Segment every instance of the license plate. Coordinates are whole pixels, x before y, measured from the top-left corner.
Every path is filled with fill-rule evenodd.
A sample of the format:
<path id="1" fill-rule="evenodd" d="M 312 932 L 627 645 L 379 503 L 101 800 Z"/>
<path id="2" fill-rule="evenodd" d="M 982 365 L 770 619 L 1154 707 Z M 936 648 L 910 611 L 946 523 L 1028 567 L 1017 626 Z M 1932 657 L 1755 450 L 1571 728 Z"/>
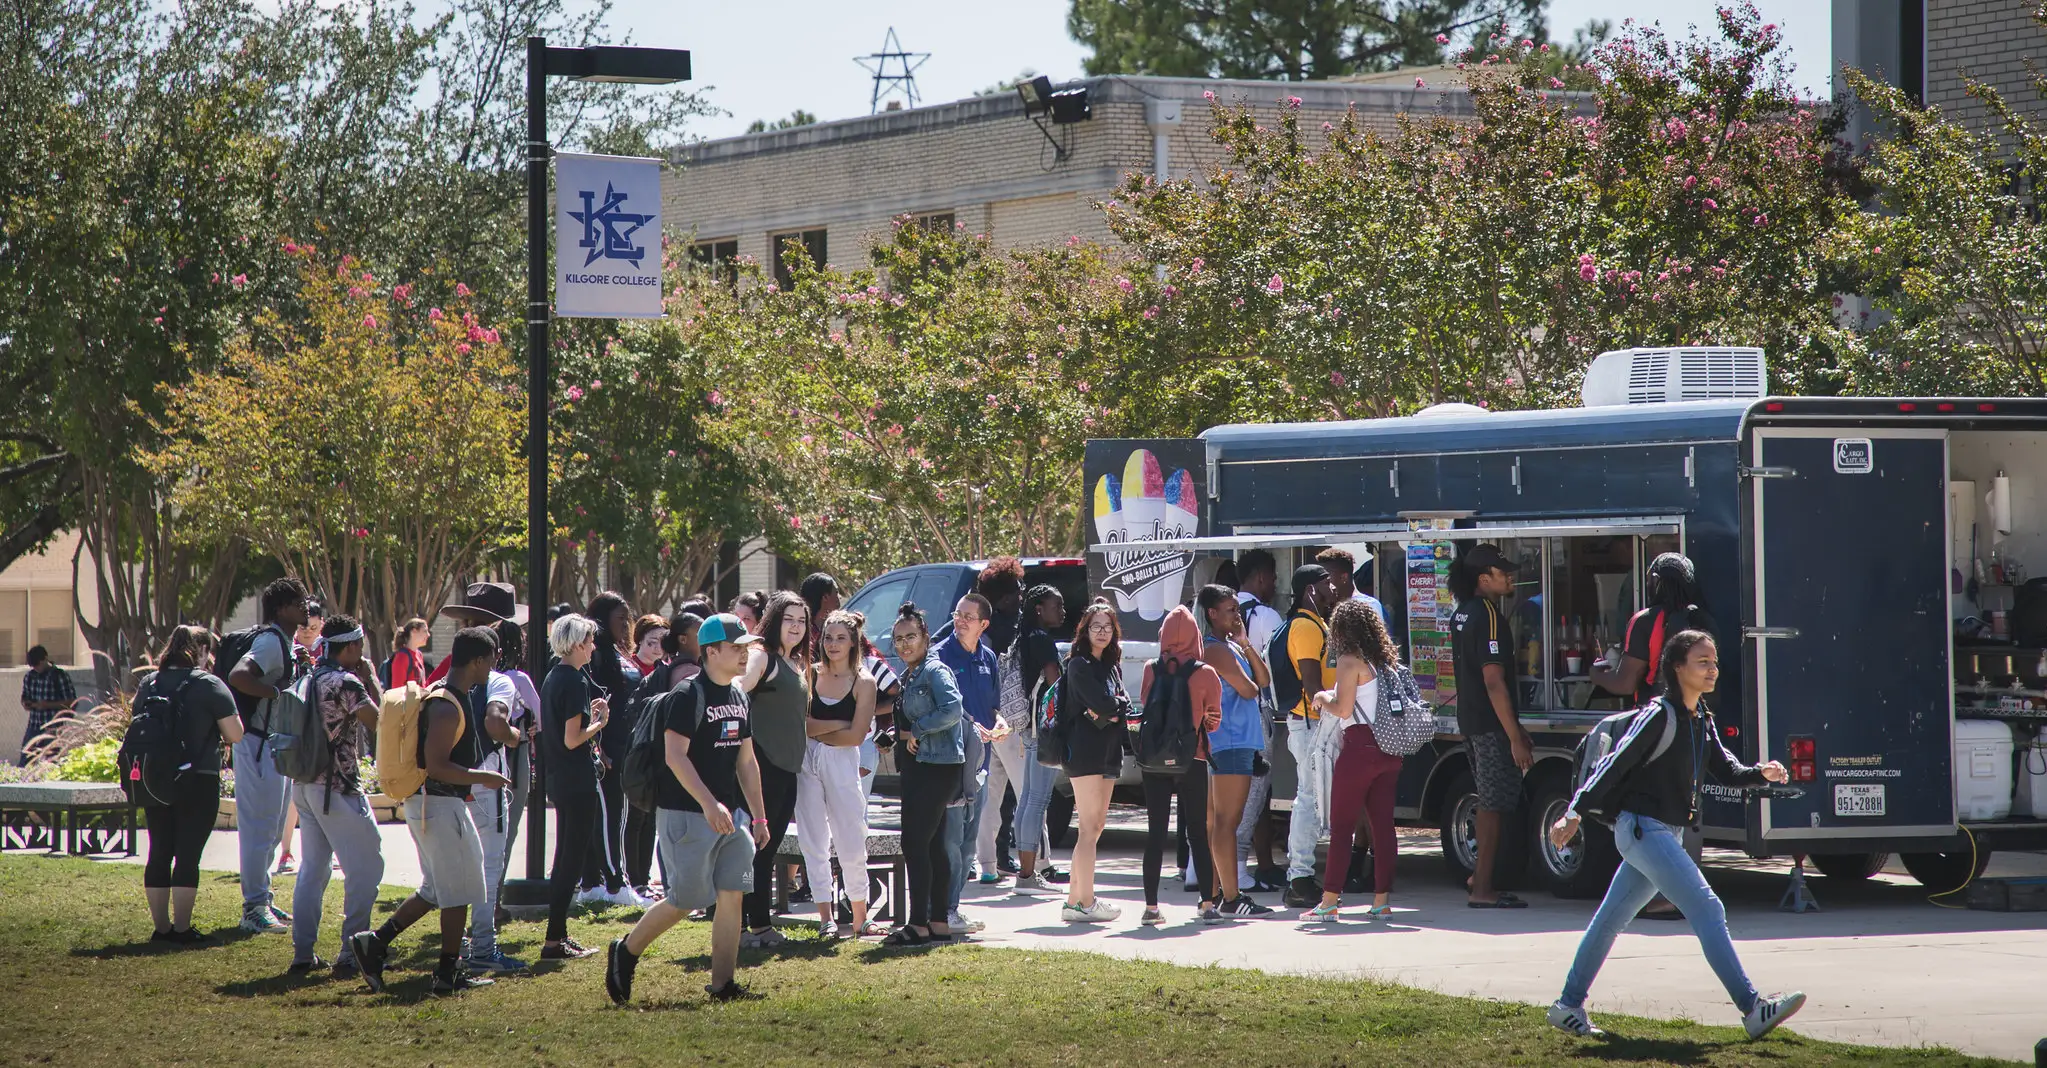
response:
<path id="1" fill-rule="evenodd" d="M 1834 789 L 1834 811 L 1836 816 L 1884 816 L 1886 808 L 1884 784 L 1837 784 Z"/>

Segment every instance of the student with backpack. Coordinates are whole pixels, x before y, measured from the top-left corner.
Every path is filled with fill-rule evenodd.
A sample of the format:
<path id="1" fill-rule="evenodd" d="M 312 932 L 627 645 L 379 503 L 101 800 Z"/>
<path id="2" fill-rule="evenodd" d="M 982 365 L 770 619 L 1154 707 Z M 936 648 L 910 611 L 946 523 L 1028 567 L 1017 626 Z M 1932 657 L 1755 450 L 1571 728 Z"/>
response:
<path id="1" fill-rule="evenodd" d="M 1802 992 L 1760 998 L 1742 967 L 1727 928 L 1725 908 L 1683 846 L 1682 832 L 1697 821 L 1706 774 L 1732 786 L 1785 782 L 1789 774 L 1777 760 L 1750 767 L 1740 763 L 1725 747 L 1703 697 L 1716 689 L 1719 671 L 1715 640 L 1703 631 L 1684 630 L 1669 639 L 1658 660 L 1663 695 L 1637 712 L 1616 748 L 1602 759 L 1575 793 L 1569 808 L 1549 829 L 1551 841 L 1561 848 L 1574 838 L 1584 815 L 1611 824 L 1622 862 L 1577 951 L 1561 995 L 1548 1011 L 1548 1020 L 1558 1028 L 1584 1037 L 1604 1034 L 1590 1022 L 1584 1007 L 1590 988 L 1619 933 L 1659 890 L 1677 904 L 1692 926 L 1709 963 L 1739 1010 L 1750 1039 L 1761 1038 L 1799 1010 L 1806 1000 Z M 1660 745 L 1662 735 L 1675 731 L 1677 744 Z"/>
<path id="2" fill-rule="evenodd" d="M 357 932 L 349 941 L 367 986 L 372 992 L 383 993 L 390 948 L 400 933 L 431 912 L 439 911 L 441 940 L 439 957 L 429 989 L 433 994 L 447 994 L 491 984 L 493 980 L 471 975 L 461 964 L 469 910 L 487 903 L 482 845 L 465 799 L 474 786 L 506 790 L 510 780 L 497 772 L 482 770 L 482 717 L 469 703 L 469 689 L 484 684 L 498 659 L 497 634 L 487 627 L 469 627 L 456 634 L 450 653 L 451 668 L 443 684 L 422 695 L 409 686 L 379 707 L 378 766 L 385 793 L 402 799 L 402 812 L 416 848 L 423 877 L 421 885 L 378 930 Z"/>
<path id="3" fill-rule="evenodd" d="M 220 745 L 239 743 L 245 731 L 228 687 L 205 669 L 216 641 L 205 627 L 179 625 L 157 659 L 158 670 L 141 682 L 123 752 L 124 784 L 142 810 L 149 841 L 142 881 L 154 925 L 151 941 L 187 945 L 208 945 L 213 940 L 190 926 L 199 878 L 199 862 L 219 812 Z"/>
<path id="4" fill-rule="evenodd" d="M 1399 844 L 1394 822 L 1396 791 L 1406 747 L 1393 742 L 1392 717 L 1412 715 L 1428 722 L 1425 737 L 1433 737 L 1433 714 L 1403 688 L 1398 651 L 1377 612 L 1366 602 L 1346 599 L 1336 606 L 1330 620 L 1329 647 L 1334 656 L 1334 688 L 1314 694 L 1312 701 L 1323 717 L 1342 727 L 1341 752 L 1335 762 L 1328 796 L 1330 843 L 1319 903 L 1308 915 L 1313 920 L 1337 920 L 1341 894 L 1351 862 L 1356 827 L 1362 810 L 1369 820 L 1375 897 L 1367 916 L 1380 918 L 1389 912 Z"/>
<path id="5" fill-rule="evenodd" d="M 294 888 L 293 960 L 287 972 L 303 975 L 328 964 L 315 953 L 332 860 L 338 859 L 344 874 L 344 906 L 339 954 L 332 968 L 333 978 L 352 978 L 360 971 L 350 941 L 354 934 L 367 930 L 385 866 L 381 853 L 381 835 L 359 778 L 365 731 L 376 730 L 380 692 L 363 656 L 365 633 L 357 620 L 337 613 L 323 623 L 324 651 L 308 680 L 309 731 L 317 731 L 326 744 L 320 765 L 295 781 L 292 791 L 299 818 L 304 865 Z M 314 738 L 297 739 L 312 750 Z"/>
<path id="6" fill-rule="evenodd" d="M 1148 813 L 1148 832 L 1143 863 L 1143 878 L 1146 906 L 1140 924 L 1151 927 L 1164 922 L 1157 892 L 1165 850 L 1171 831 L 1172 803 L 1177 797 L 1182 826 L 1205 827 L 1208 813 L 1208 735 L 1222 724 L 1222 679 L 1212 666 L 1203 661 L 1200 629 L 1186 606 L 1174 606 L 1160 626 L 1160 658 L 1146 664 L 1140 692 L 1145 696 L 1139 723 L 1137 752 Z M 1214 886 L 1210 836 L 1196 833 L 1189 842 L 1189 866 L 1203 888 Z M 1212 903 L 1204 896 L 1203 911 Z"/>
<path id="7" fill-rule="evenodd" d="M 747 694 L 737 683 L 747 667 L 749 645 L 760 642 L 734 614 L 718 614 L 703 622 L 699 631 L 703 672 L 660 699 L 648 714 L 662 714 L 663 769 L 654 780 L 658 846 L 668 878 L 663 899 L 650 906 L 628 934 L 608 945 L 605 990 L 616 1005 L 630 1000 L 636 967 L 655 939 L 698 908 L 716 906 L 711 937 L 711 983 L 704 989 L 716 1001 L 745 997 L 747 990 L 735 981 L 745 892 L 753 882 L 755 854 L 769 842 L 768 821 L 761 816 L 763 799 Z"/>
<path id="8" fill-rule="evenodd" d="M 301 581 L 288 576 L 269 583 L 262 596 L 263 625 L 240 641 L 223 644 L 223 652 L 239 657 L 227 675 L 228 685 L 241 696 L 236 699 L 248 731 L 232 748 L 241 891 L 244 899 L 242 929 L 254 933 L 283 933 L 289 930 L 291 915 L 275 908 L 271 864 L 283 834 L 286 812 L 291 803 L 290 780 L 278 771 L 267 739 L 285 692 L 298 679 L 298 657 L 293 634 L 307 622 L 310 595 Z"/>
<path id="9" fill-rule="evenodd" d="M 538 696 L 521 672 L 502 670 L 517 662 L 516 648 L 524 637 L 518 624 L 507 618 L 490 627 L 499 639 L 499 658 L 484 684 L 472 688 L 468 695 L 471 709 L 479 712 L 481 757 L 479 769 L 499 773 L 514 785 L 504 789 L 482 786 L 472 787 L 467 804 L 483 848 L 486 903 L 471 910 L 467 967 L 472 972 L 510 973 L 526 970 L 526 962 L 503 954 L 496 944 L 499 893 L 508 859 L 510 835 L 516 826 L 511 810 L 516 803 L 518 778 L 513 765 L 525 759 L 523 746 L 538 708 Z"/>
<path id="10" fill-rule="evenodd" d="M 1196 602 L 1204 628 L 1203 659 L 1222 679 L 1220 722 L 1208 735 L 1211 788 L 1209 794 L 1209 836 L 1214 879 L 1203 899 L 1202 922 L 1215 925 L 1229 918 L 1263 916 L 1274 910 L 1244 895 L 1239 883 L 1240 865 L 1235 862 L 1239 829 L 1254 777 L 1262 771 L 1265 722 L 1259 693 L 1274 682 L 1262 656 L 1251 647 L 1236 593 L 1226 586 L 1208 585 L 1199 592 Z"/>
<path id="11" fill-rule="evenodd" d="M 1284 628 L 1272 637 L 1268 653 L 1277 707 L 1287 711 L 1287 745 L 1297 769 L 1294 805 L 1289 819 L 1287 885 L 1282 903 L 1291 908 L 1307 908 L 1319 899 L 1315 872 L 1316 848 L 1325 829 L 1323 791 L 1331 775 L 1326 732 L 1312 697 L 1326 688 L 1328 629 L 1325 614 L 1338 602 L 1332 573 L 1319 563 L 1299 566 L 1292 576 L 1293 606 Z"/>

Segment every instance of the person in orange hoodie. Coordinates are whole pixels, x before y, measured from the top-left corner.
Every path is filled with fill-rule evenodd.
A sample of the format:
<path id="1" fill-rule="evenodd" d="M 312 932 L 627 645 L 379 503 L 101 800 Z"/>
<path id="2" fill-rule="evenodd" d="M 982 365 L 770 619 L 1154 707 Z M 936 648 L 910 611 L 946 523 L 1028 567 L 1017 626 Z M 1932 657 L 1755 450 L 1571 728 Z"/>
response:
<path id="1" fill-rule="evenodd" d="M 1172 688 L 1183 681 L 1187 691 L 1186 713 L 1197 737 L 1197 758 L 1179 774 L 1144 773 L 1143 784 L 1149 819 L 1143 871 L 1146 906 L 1141 922 L 1149 927 L 1163 923 L 1158 897 L 1161 868 L 1171 830 L 1172 802 L 1177 796 L 1181 825 L 1205 829 L 1208 816 L 1208 735 L 1222 724 L 1221 676 L 1202 659 L 1202 637 L 1191 611 L 1185 606 L 1175 606 L 1162 622 L 1160 636 L 1161 658 L 1146 664 L 1141 690 L 1146 715 L 1170 715 L 1174 707 Z M 1214 887 L 1211 850 L 1207 834 L 1189 835 L 1190 861 L 1202 887 Z"/>

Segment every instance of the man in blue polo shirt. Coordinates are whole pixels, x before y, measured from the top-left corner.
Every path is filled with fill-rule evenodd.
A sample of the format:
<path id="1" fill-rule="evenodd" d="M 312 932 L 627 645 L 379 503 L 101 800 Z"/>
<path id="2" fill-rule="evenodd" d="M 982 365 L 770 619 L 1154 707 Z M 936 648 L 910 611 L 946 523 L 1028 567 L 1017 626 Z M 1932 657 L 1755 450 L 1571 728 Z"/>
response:
<path id="1" fill-rule="evenodd" d="M 966 713 L 975 728 L 966 732 L 962 800 L 947 812 L 946 846 L 952 869 L 949 919 L 955 931 L 982 929 L 982 924 L 965 920 L 957 911 L 967 877 L 976 869 L 975 849 L 985 794 L 987 746 L 1007 732 L 998 725 L 998 662 L 994 650 L 983 639 L 994 617 L 992 602 L 976 592 L 961 598 L 953 615 L 953 632 L 935 648 L 938 658 L 955 674 Z"/>

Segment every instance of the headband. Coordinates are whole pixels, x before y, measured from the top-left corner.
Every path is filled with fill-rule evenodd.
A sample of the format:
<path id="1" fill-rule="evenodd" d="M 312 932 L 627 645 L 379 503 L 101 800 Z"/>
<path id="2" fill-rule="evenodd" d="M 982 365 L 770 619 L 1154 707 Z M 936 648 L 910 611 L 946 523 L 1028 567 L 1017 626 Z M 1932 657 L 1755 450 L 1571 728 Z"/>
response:
<path id="1" fill-rule="evenodd" d="M 359 626 L 354 629 L 342 634 L 328 636 L 324 639 L 329 646 L 341 645 L 364 640 L 366 636 L 364 630 Z"/>

